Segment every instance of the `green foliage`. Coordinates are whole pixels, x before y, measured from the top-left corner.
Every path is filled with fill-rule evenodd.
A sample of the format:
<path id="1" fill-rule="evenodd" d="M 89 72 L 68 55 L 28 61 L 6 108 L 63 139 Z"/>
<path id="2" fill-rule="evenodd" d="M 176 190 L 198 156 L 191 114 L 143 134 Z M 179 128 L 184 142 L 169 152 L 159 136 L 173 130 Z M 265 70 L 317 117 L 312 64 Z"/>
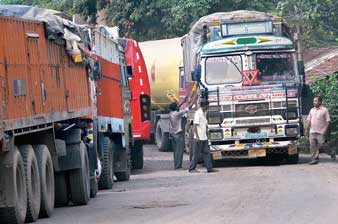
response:
<path id="1" fill-rule="evenodd" d="M 102 1 L 92 0 L 0 0 L 0 4 L 10 4 L 29 5 L 56 10 L 64 13 L 70 17 L 74 14 L 78 14 L 82 15 L 86 18 L 90 19 L 91 21 L 95 23 L 97 11 L 101 8 L 96 5 L 100 4 L 101 6 L 103 1 L 105 5 L 107 1 L 101 0 Z"/>
<path id="2" fill-rule="evenodd" d="M 333 45 L 337 45 L 338 27 L 338 16 L 337 12 L 338 8 L 338 2 L 335 0 L 284 0 L 279 2 L 276 12 L 280 15 L 284 17 L 289 21 L 291 26 L 300 25 L 303 32 L 303 36 L 306 46 L 313 47 Z"/>
<path id="3" fill-rule="evenodd" d="M 303 136 L 303 137 L 300 138 L 297 142 L 297 147 L 300 153 L 306 153 L 306 154 L 310 153 L 310 149 L 309 138 Z"/>
<path id="4" fill-rule="evenodd" d="M 329 141 L 338 142 L 338 73 L 337 73 L 322 79 L 316 81 L 312 84 L 311 89 L 315 95 L 320 95 L 323 99 L 324 106 L 328 108 L 330 115 L 331 120 L 330 127 L 330 132 L 328 138 Z"/>
<path id="5" fill-rule="evenodd" d="M 202 16 L 216 12 L 239 10 L 254 10 L 268 12 L 282 16 L 287 19 L 289 24 L 293 27 L 299 25 L 302 31 L 306 46 L 314 47 L 318 46 L 337 45 L 338 35 L 338 1 L 334 0 L 252 0 L 250 1 L 244 0 L 139 0 L 0 0 L 0 4 L 19 4 L 34 5 L 61 11 L 70 16 L 75 13 L 82 15 L 93 23 L 96 23 L 97 12 L 102 9 L 106 9 L 108 16 L 107 24 L 111 26 L 119 26 L 121 31 L 121 35 L 139 40 L 161 39 L 181 36 L 188 32 L 194 22 L 196 22 Z"/>

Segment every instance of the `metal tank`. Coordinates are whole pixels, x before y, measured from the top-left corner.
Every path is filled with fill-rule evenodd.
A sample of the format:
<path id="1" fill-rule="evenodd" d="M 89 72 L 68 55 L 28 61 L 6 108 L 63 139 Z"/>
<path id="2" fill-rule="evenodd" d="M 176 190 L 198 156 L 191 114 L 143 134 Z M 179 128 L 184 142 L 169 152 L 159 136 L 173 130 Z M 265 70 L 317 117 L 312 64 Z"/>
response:
<path id="1" fill-rule="evenodd" d="M 181 38 L 175 38 L 171 39 L 168 39 L 140 42 L 139 45 L 143 54 L 144 58 L 147 68 L 150 84 L 151 92 L 151 96 L 152 110 L 165 111 L 168 107 L 170 103 L 175 101 L 179 101 L 179 67 L 182 63 L 182 55 Z"/>

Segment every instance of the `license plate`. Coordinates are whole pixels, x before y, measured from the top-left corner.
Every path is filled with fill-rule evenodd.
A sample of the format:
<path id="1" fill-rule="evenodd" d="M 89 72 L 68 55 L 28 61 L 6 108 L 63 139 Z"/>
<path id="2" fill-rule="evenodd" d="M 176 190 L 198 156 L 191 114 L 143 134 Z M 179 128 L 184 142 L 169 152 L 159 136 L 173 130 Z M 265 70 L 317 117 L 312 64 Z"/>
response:
<path id="1" fill-rule="evenodd" d="M 214 151 L 216 152 L 212 152 L 213 159 L 217 160 L 218 159 L 222 159 L 222 155 L 221 151 Z"/>
<path id="2" fill-rule="evenodd" d="M 254 150 L 248 150 L 248 156 L 251 157 L 265 157 L 266 155 L 266 150 L 264 149 L 258 149 Z"/>
<path id="3" fill-rule="evenodd" d="M 263 138 L 267 138 L 267 133 L 265 132 L 261 132 L 263 133 L 245 133 L 244 137 L 248 139 L 254 139 Z"/>

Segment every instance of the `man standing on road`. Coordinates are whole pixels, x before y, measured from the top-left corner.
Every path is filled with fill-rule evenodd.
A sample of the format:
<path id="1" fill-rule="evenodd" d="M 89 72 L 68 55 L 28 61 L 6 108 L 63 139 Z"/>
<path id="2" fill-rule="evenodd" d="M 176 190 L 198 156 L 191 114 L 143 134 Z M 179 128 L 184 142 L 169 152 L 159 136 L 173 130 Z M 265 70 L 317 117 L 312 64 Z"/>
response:
<path id="1" fill-rule="evenodd" d="M 207 123 L 206 114 L 209 104 L 208 100 L 204 99 L 202 99 L 200 103 L 200 108 L 195 112 L 193 124 L 194 125 L 193 129 L 194 131 L 194 139 L 193 156 L 190 164 L 189 171 L 191 173 L 197 173 L 199 172 L 195 169 L 199 161 L 200 155 L 202 152 L 202 155 L 205 167 L 207 168 L 207 172 L 214 172 L 212 165 L 211 156 L 209 150 L 209 148 L 207 136 Z"/>
<path id="2" fill-rule="evenodd" d="M 174 102 L 170 104 L 169 108 L 171 111 L 169 115 L 170 124 L 170 128 L 169 130 L 170 134 L 172 137 L 174 161 L 174 168 L 177 170 L 181 170 L 183 169 L 182 164 L 185 144 L 184 143 L 184 134 L 182 128 L 182 118 L 189 110 L 189 106 L 182 111 L 179 111 L 179 108 L 176 102 Z"/>
<path id="3" fill-rule="evenodd" d="M 322 106 L 322 98 L 319 96 L 314 96 L 313 103 L 314 107 L 311 109 L 309 114 L 307 118 L 308 124 L 307 130 L 307 134 L 309 134 L 310 145 L 310 149 L 312 154 L 312 160 L 309 165 L 313 165 L 318 164 L 319 160 L 319 155 L 320 151 L 319 150 L 323 145 L 325 141 L 325 136 L 327 132 L 329 126 L 330 118 L 327 108 Z M 334 150 L 326 146 L 326 153 L 330 155 L 332 160 L 336 160 L 336 155 Z"/>

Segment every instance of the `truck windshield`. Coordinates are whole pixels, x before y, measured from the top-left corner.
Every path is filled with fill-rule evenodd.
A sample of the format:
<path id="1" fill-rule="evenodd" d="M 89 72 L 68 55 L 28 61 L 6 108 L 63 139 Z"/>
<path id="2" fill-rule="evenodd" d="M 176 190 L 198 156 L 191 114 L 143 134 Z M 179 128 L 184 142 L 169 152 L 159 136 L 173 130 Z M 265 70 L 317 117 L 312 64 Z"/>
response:
<path id="1" fill-rule="evenodd" d="M 242 76 L 241 72 L 242 68 L 242 61 L 241 56 L 237 55 L 234 56 L 211 57 L 210 57 L 206 59 L 205 65 L 206 83 L 209 84 L 225 84 L 238 83 L 242 81 Z"/>
<path id="2" fill-rule="evenodd" d="M 277 81 L 283 81 L 292 80 L 295 78 L 294 65 L 294 60 L 291 54 L 289 53 L 260 53 L 262 54 L 257 54 L 256 57 L 257 69 L 260 71 L 259 76 L 260 81 L 264 82 Z"/>

